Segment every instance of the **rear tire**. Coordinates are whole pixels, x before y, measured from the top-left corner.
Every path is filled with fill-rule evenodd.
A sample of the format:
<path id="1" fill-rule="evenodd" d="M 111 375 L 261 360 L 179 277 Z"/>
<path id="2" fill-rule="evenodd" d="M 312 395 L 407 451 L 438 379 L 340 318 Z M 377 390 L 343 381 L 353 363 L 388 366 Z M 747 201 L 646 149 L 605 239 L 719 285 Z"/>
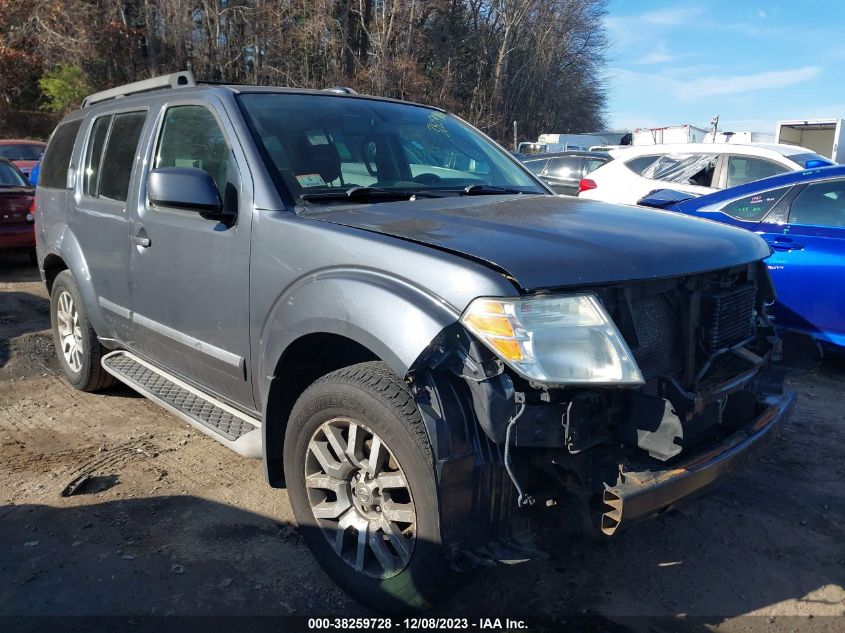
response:
<path id="1" fill-rule="evenodd" d="M 284 464 L 290 502 L 304 539 L 327 574 L 353 598 L 377 611 L 389 614 L 428 609 L 442 591 L 447 590 L 452 573 L 440 542 L 439 508 L 431 447 L 421 417 L 406 384 L 383 362 L 368 362 L 337 370 L 315 381 L 296 401 L 287 427 L 284 449 Z"/>
<path id="2" fill-rule="evenodd" d="M 57 275 L 53 283 L 51 294 L 51 320 L 55 347 L 60 366 L 67 380 L 74 389 L 92 392 L 106 388 L 114 384 L 115 380 L 101 365 L 101 358 L 106 353 L 88 319 L 78 287 L 70 271 L 64 270 Z"/>

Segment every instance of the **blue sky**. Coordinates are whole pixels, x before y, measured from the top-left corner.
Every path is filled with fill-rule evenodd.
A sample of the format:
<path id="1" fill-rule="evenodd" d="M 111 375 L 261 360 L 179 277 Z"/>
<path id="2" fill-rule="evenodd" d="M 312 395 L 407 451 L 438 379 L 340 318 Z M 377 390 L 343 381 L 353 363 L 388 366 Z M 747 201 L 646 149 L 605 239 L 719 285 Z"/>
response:
<path id="1" fill-rule="evenodd" d="M 613 128 L 624 129 L 690 123 L 708 129 L 711 116 L 719 114 L 721 130 L 773 132 L 777 120 L 796 118 L 845 117 L 845 1 L 797 0 L 790 2 L 759 2 L 743 0 L 699 0 L 694 2 L 657 0 L 611 0 L 606 25 L 611 44 L 608 75 L 609 89 L 608 120 Z"/>

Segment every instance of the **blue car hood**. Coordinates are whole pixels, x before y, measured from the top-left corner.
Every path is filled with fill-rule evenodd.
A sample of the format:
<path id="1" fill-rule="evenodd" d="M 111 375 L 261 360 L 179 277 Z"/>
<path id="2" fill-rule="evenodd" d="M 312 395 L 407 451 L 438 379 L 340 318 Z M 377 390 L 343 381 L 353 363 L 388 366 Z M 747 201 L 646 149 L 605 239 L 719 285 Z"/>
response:
<path id="1" fill-rule="evenodd" d="M 508 195 L 499 196 L 455 197 L 359 205 L 310 206 L 302 215 L 308 218 L 374 232 L 427 245 L 482 261 L 508 274 L 524 290 L 601 284 L 685 275 L 718 269 L 762 259 L 771 253 L 763 240 L 748 231 L 674 213 L 567 197 L 544 195 Z"/>

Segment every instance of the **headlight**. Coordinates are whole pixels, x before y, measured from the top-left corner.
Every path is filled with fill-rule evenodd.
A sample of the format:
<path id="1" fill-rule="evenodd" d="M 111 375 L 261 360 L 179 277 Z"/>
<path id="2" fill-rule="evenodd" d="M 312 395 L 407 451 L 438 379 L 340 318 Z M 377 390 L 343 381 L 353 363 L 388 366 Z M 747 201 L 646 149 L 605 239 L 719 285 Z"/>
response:
<path id="1" fill-rule="evenodd" d="M 591 294 L 579 294 L 512 299 L 482 298 L 473 301 L 461 317 L 461 322 L 500 358 L 517 372 L 527 379 L 556 384 L 641 384 L 645 381 L 625 341 L 597 298 Z"/>

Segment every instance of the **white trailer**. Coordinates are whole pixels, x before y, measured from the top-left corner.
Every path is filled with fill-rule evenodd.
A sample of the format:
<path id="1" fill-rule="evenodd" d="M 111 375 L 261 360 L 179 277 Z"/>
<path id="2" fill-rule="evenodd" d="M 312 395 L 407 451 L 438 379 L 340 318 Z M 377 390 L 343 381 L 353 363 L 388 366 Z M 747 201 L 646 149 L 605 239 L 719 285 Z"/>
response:
<path id="1" fill-rule="evenodd" d="M 763 132 L 740 131 L 742 132 L 719 131 L 715 133 L 709 131 L 701 142 L 708 143 L 738 143 L 742 144 L 759 143 L 776 143 L 775 133 Z"/>
<path id="2" fill-rule="evenodd" d="M 571 150 L 587 150 L 590 146 L 606 144 L 603 138 L 589 134 L 569 134 L 547 133 L 539 135 L 537 143 L 546 146 L 546 152 L 557 152 Z"/>
<path id="3" fill-rule="evenodd" d="M 632 137 L 632 145 L 652 145 L 686 143 L 695 143 L 702 142 L 708 131 L 689 124 L 682 125 L 651 128 L 637 128 L 633 130 Z"/>
<path id="4" fill-rule="evenodd" d="M 807 148 L 838 163 L 845 163 L 845 143 L 841 143 L 843 131 L 843 119 L 835 118 L 827 119 L 795 120 L 779 122 L 776 129 L 776 142 L 779 143 L 799 146 Z"/>

